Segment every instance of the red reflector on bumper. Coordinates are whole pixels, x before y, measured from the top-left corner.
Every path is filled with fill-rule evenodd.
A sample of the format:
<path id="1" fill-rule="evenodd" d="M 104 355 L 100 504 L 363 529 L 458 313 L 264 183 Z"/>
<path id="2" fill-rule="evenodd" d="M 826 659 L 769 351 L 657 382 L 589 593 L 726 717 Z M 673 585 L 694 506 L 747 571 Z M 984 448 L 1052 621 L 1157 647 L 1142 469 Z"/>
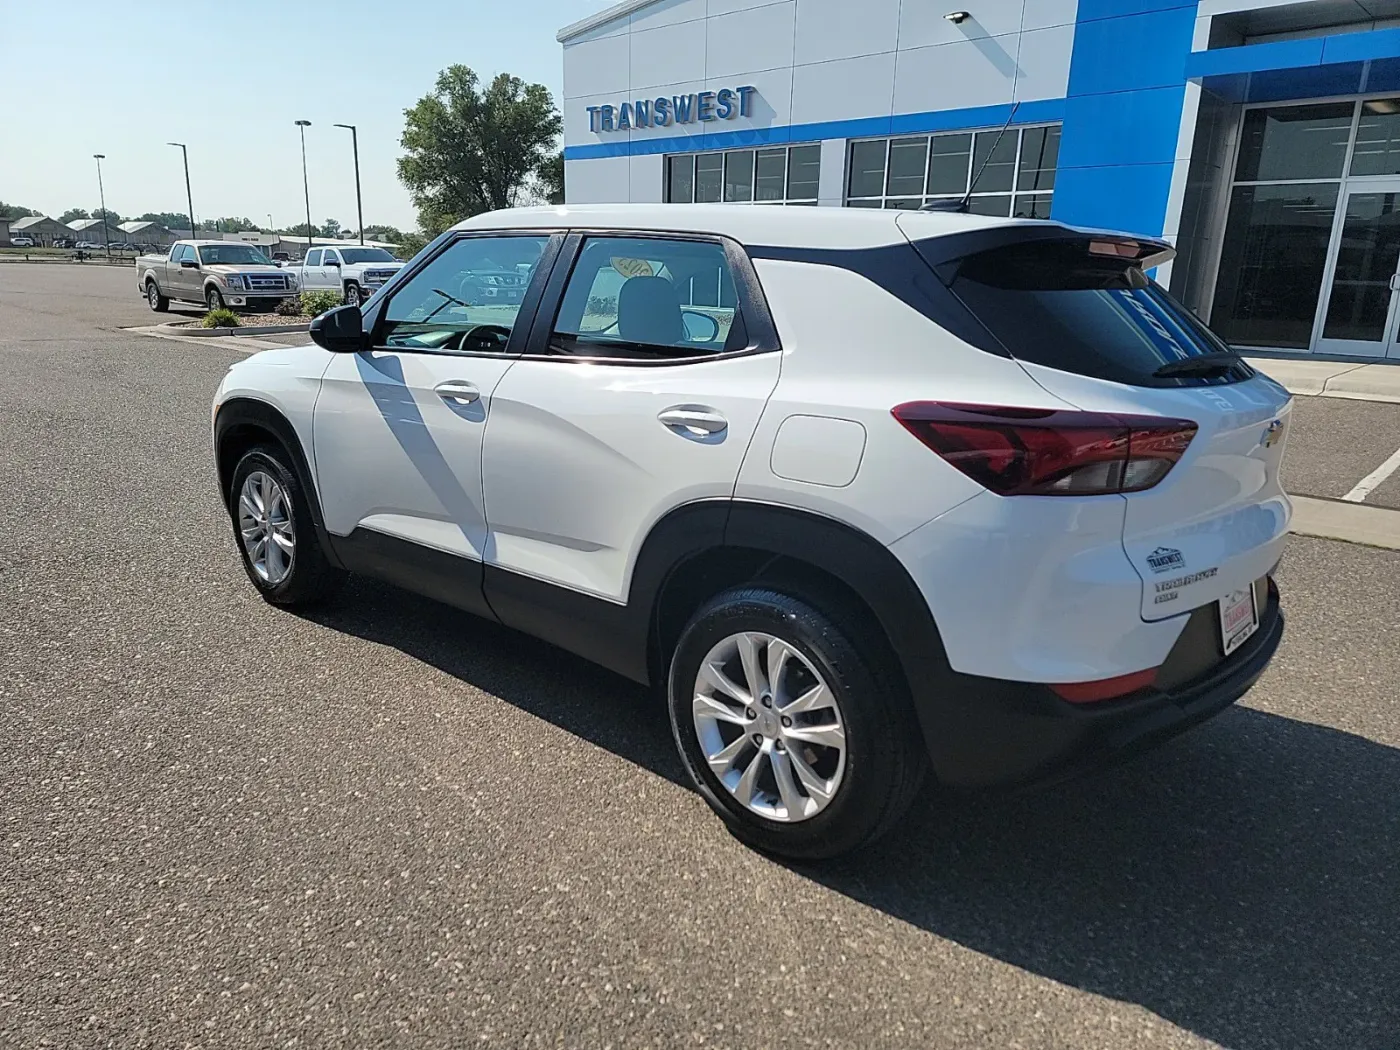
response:
<path id="1" fill-rule="evenodd" d="M 1053 683 L 1049 687 L 1062 698 L 1073 703 L 1088 703 L 1122 697 L 1153 685 L 1157 676 L 1157 667 L 1146 670 L 1103 680 L 1075 683 Z"/>

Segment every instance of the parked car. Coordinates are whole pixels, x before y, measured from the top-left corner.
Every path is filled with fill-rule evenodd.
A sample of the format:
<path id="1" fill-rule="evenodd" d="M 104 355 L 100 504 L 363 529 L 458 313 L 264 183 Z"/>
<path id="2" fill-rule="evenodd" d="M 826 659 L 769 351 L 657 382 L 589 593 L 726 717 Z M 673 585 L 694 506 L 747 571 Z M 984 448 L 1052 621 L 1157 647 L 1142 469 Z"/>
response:
<path id="1" fill-rule="evenodd" d="M 254 245 L 226 241 L 178 240 L 165 255 L 142 255 L 135 260 L 138 289 L 154 311 L 166 311 L 171 299 L 201 303 L 207 308 L 242 307 L 257 311 L 271 311 L 280 301 L 300 293 L 296 276 L 278 268 Z"/>
<path id="2" fill-rule="evenodd" d="M 103 251 L 104 245 L 98 242 L 83 240 L 77 242 L 74 246 L 76 249 L 88 251 Z"/>
<path id="3" fill-rule="evenodd" d="M 73 239 L 65 237 L 59 237 L 52 240 L 52 247 L 63 249 L 70 249 L 74 247 L 74 243 Z"/>
<path id="4" fill-rule="evenodd" d="M 897 823 L 928 772 L 942 785 L 966 788 L 1043 782 L 1155 744 L 1223 710 L 1251 687 L 1277 650 L 1284 627 L 1275 577 L 1292 511 L 1278 478 L 1292 402 L 1146 275 L 1174 254 L 1164 241 L 1027 220 L 909 212 L 632 205 L 514 210 L 467 219 L 364 307 L 341 306 L 312 322 L 313 345 L 265 352 L 235 363 L 215 393 L 213 427 L 217 473 L 248 579 L 270 603 L 292 606 L 328 599 L 347 570 L 377 577 L 531 634 L 664 692 L 683 766 L 711 807 L 745 841 L 782 856 L 817 859 L 856 848 Z M 526 301 L 515 311 L 473 305 L 461 291 L 481 273 L 523 272 Z"/>
<path id="5" fill-rule="evenodd" d="M 13 247 L 35 247 L 35 243 L 32 237 L 21 235 L 15 235 L 10 238 L 10 245 Z"/>
<path id="6" fill-rule="evenodd" d="M 308 251 L 304 263 L 297 269 L 303 289 L 309 291 L 329 290 L 339 292 L 347 304 L 358 305 L 385 284 L 404 264 L 382 248 L 356 246 L 315 247 Z"/>

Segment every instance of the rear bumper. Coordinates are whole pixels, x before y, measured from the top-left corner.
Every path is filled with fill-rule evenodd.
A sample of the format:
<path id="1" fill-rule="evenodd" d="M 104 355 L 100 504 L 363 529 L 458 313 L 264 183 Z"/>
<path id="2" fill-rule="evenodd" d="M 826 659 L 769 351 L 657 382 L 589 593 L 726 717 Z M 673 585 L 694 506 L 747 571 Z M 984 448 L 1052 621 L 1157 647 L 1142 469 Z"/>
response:
<path id="1" fill-rule="evenodd" d="M 950 690 L 915 689 L 915 697 L 935 771 L 945 785 L 965 788 L 1022 786 L 1065 779 L 1148 750 L 1219 713 L 1246 693 L 1264 672 L 1282 640 L 1284 623 L 1277 590 L 1271 585 L 1258 630 L 1240 649 L 1202 674 L 1167 690 L 1151 689 L 1128 698 L 1087 705 L 1070 704 L 1045 686 L 955 674 Z M 1191 645 L 1194 632 L 1183 632 L 1183 645 Z"/>

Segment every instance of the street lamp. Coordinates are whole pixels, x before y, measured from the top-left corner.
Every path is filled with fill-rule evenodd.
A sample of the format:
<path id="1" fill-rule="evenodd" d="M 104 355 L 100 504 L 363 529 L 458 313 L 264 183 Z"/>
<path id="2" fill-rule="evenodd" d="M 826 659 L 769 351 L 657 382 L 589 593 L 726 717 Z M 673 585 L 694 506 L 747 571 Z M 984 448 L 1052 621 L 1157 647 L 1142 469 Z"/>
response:
<path id="1" fill-rule="evenodd" d="M 355 125 L 345 124 L 334 124 L 333 126 L 352 130 L 352 145 L 354 161 L 357 201 L 357 217 L 360 244 L 364 245 L 364 232 L 361 196 L 360 175 L 358 161 L 357 130 Z"/>
<path id="2" fill-rule="evenodd" d="M 192 199 L 188 162 L 187 148 L 185 144 L 172 142 L 166 144 L 181 148 L 184 161 L 184 170 L 187 189 L 187 203 L 189 208 L 190 230 L 191 240 L 196 238 L 195 218 L 193 214 Z"/>
<path id="3" fill-rule="evenodd" d="M 307 223 L 308 255 L 312 245 L 312 229 L 311 210 L 309 204 L 309 184 L 307 173 L 305 142 L 305 128 L 312 125 L 310 120 L 298 120 L 294 121 L 300 130 L 303 165 L 304 187 Z"/>
<path id="4" fill-rule="evenodd" d="M 100 161 L 106 157 L 102 154 L 93 154 L 96 163 L 98 175 L 102 226 L 104 234 L 104 247 L 108 258 L 110 261 L 110 243 L 108 226 L 107 211 L 105 207 L 105 192 L 103 188 L 103 184 Z"/>

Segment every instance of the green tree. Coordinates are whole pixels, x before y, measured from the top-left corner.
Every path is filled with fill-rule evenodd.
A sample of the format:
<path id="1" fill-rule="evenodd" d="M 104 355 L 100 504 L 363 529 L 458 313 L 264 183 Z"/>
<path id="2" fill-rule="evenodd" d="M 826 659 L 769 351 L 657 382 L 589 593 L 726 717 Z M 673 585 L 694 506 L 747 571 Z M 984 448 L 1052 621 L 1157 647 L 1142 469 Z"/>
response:
<path id="1" fill-rule="evenodd" d="M 565 168 L 562 150 L 545 157 L 536 169 L 534 190 L 537 196 L 545 202 L 552 205 L 559 205 L 565 203 Z"/>
<path id="2" fill-rule="evenodd" d="M 397 255 L 400 259 L 409 260 L 425 247 L 429 240 L 418 232 L 402 234 L 400 239 L 394 242 L 398 245 Z"/>
<path id="3" fill-rule="evenodd" d="M 301 238 L 322 236 L 319 230 L 313 227 L 308 227 L 307 223 L 301 223 L 281 231 L 284 235 Z"/>
<path id="4" fill-rule="evenodd" d="M 147 221 L 157 223 L 169 229 L 187 229 L 189 221 L 188 216 L 183 212 L 173 212 L 155 213 L 147 212 L 136 217 L 136 221 Z"/>
<path id="5" fill-rule="evenodd" d="M 381 241 L 393 244 L 401 244 L 406 235 L 400 230 L 391 226 L 372 226 L 365 227 L 364 234 L 367 239 Z"/>
<path id="6" fill-rule="evenodd" d="M 342 228 L 340 223 L 336 220 L 332 218 L 328 218 L 322 226 L 319 235 L 324 237 L 331 238 L 337 237 L 340 233 Z"/>
<path id="7" fill-rule="evenodd" d="M 97 219 L 105 219 L 107 223 L 114 226 L 125 220 L 117 213 L 109 209 L 104 209 L 99 207 L 92 210 L 89 217 Z"/>
<path id="8" fill-rule="evenodd" d="M 0 201 L 0 219 L 14 220 L 31 216 L 38 216 L 44 214 L 37 210 L 17 205 L 13 205 Z"/>
<path id="9" fill-rule="evenodd" d="M 61 213 L 58 217 L 57 221 L 66 225 L 74 221 L 91 218 L 92 217 L 86 209 L 70 208 Z"/>
<path id="10" fill-rule="evenodd" d="M 485 211 L 514 207 L 530 195 L 529 179 L 538 169 L 561 132 L 562 122 L 547 88 L 501 73 L 484 89 L 473 70 L 457 63 L 439 74 L 433 91 L 405 112 L 406 121 L 401 143 L 407 154 L 398 160 L 398 173 L 418 209 L 423 234 L 432 237 L 457 221 Z"/>

